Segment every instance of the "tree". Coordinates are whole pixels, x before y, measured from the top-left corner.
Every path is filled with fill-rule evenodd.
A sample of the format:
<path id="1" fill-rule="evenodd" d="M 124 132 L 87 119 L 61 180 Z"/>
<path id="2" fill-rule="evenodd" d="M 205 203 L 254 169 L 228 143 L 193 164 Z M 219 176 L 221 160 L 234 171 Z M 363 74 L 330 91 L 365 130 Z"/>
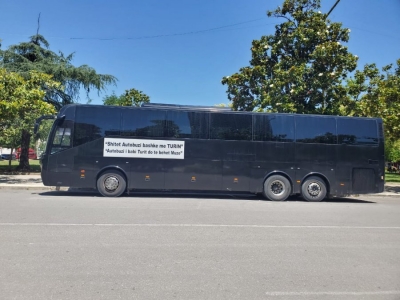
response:
<path id="1" fill-rule="evenodd" d="M 32 70 L 29 74 L 29 79 L 25 79 L 17 73 L 9 72 L 3 68 L 0 68 L 0 141 L 9 147 L 14 148 L 20 145 L 22 149 L 21 151 L 20 164 L 18 169 L 23 170 L 29 170 L 29 166 L 28 153 L 30 137 L 32 133 L 34 122 L 36 118 L 44 114 L 54 114 L 55 110 L 54 106 L 43 101 L 47 89 L 60 89 L 60 84 L 52 80 L 50 75 L 39 73 Z"/>
<path id="2" fill-rule="evenodd" d="M 111 95 L 106 95 L 103 99 L 103 103 L 104 105 L 117 106 L 123 106 L 122 104 L 125 100 L 124 98 L 123 100 L 123 95 L 119 96 L 116 95 L 114 91 Z"/>
<path id="3" fill-rule="evenodd" d="M 58 54 L 50 50 L 48 41 L 41 35 L 37 34 L 32 36 L 28 42 L 23 42 L 19 44 L 10 46 L 7 50 L 0 50 L 0 67 L 19 74 L 28 81 L 33 71 L 44 74 L 52 75 L 52 79 L 62 84 L 60 85 L 46 85 L 41 88 L 45 93 L 43 99 L 46 102 L 51 104 L 58 110 L 64 105 L 75 102 L 79 97 L 79 92 L 82 87 L 88 94 L 92 88 L 98 91 L 104 90 L 107 85 L 116 83 L 116 78 L 111 75 L 98 74 L 95 70 L 87 65 L 76 67 L 72 65 L 73 53 L 66 56 L 61 52 Z M 30 144 L 30 135 L 24 134 L 21 140 L 21 153 L 20 168 L 29 168 L 28 152 L 28 148 L 24 148 Z M 24 165 L 26 161 L 28 166 Z"/>
<path id="4" fill-rule="evenodd" d="M 383 118 L 386 144 L 385 145 L 386 159 L 389 161 L 396 161 L 400 160 L 399 156 L 400 124 L 400 58 L 397 62 L 397 67 L 393 70 L 392 64 L 383 67 L 381 73 L 375 64 L 369 64 L 365 65 L 363 70 L 355 72 L 354 78 L 349 79 L 347 83 L 347 89 L 349 97 L 347 104 L 341 107 L 341 114 L 368 117 L 378 117 Z"/>
<path id="5" fill-rule="evenodd" d="M 391 162 L 400 162 L 400 140 L 394 140 L 396 141 L 390 140 L 386 140 L 385 143 L 385 157 L 386 161 Z"/>
<path id="6" fill-rule="evenodd" d="M 227 103 L 229 104 L 223 103 L 218 103 L 220 104 L 215 104 L 216 107 L 225 108 L 232 108 L 232 103 Z"/>
<path id="7" fill-rule="evenodd" d="M 52 75 L 54 80 L 62 84 L 56 88 L 49 88 L 45 90 L 45 101 L 52 104 L 58 109 L 62 106 L 76 101 L 79 97 L 80 88 L 83 88 L 88 94 L 92 88 L 99 91 L 105 90 L 107 85 L 116 83 L 116 78 L 111 75 L 98 74 L 95 70 L 87 65 L 76 67 L 72 64 L 74 53 L 65 56 L 61 51 L 57 54 L 49 49 L 49 42 L 41 35 L 37 34 L 29 38 L 30 42 L 23 42 L 19 44 L 10 46 L 7 50 L 0 50 L 0 67 L 6 68 L 9 71 L 15 72 L 21 75 L 25 78 L 29 77 L 30 71 L 35 71 L 46 74 Z"/>
<path id="8" fill-rule="evenodd" d="M 340 103 L 346 99 L 346 90 L 343 86 L 343 81 L 356 67 L 358 57 L 351 54 L 343 44 L 349 40 L 349 29 L 342 28 L 341 23 L 333 23 L 327 19 L 327 15 L 320 12 L 320 0 L 285 0 L 282 6 L 273 11 L 268 11 L 268 17 L 282 18 L 286 21 L 275 27 L 275 34 L 264 36 L 252 42 L 252 58 L 249 66 L 240 69 L 238 73 L 222 78 L 222 84 L 227 85 L 228 98 L 232 103 L 234 109 L 238 110 L 330 114 L 335 114 L 339 112 Z"/>
<path id="9" fill-rule="evenodd" d="M 0 144 L 1 146 L 6 148 L 10 148 L 9 167 L 9 171 L 11 171 L 11 168 L 12 154 L 16 148 L 20 145 L 21 135 L 21 133 L 19 129 L 18 131 L 19 124 L 18 120 L 13 121 L 15 122 L 10 122 L 9 126 L 5 127 L 4 126 L 0 132 Z"/>
<path id="10" fill-rule="evenodd" d="M 103 103 L 104 105 L 125 106 L 135 106 L 139 107 L 140 106 L 144 103 L 149 103 L 150 101 L 150 97 L 145 94 L 141 91 L 131 88 L 133 89 L 126 90 L 125 93 L 119 96 L 115 95 L 115 93 L 109 96 L 104 97 L 103 99 Z"/>
<path id="11" fill-rule="evenodd" d="M 32 146 L 36 148 L 36 153 L 39 158 L 45 150 L 47 145 L 47 140 L 50 134 L 54 120 L 55 119 L 45 119 L 40 122 L 40 126 L 38 130 L 34 136 L 34 141 Z"/>

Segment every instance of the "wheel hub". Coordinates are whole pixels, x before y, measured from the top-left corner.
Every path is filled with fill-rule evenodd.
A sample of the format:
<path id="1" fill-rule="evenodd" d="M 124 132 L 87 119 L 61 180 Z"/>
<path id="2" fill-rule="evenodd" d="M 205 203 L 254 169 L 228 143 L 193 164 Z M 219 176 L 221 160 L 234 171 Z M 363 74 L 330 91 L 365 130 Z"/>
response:
<path id="1" fill-rule="evenodd" d="M 114 177 L 115 176 L 110 176 L 105 179 L 104 184 L 105 188 L 109 191 L 114 191 L 118 188 L 119 184 L 119 182 L 118 178 Z"/>
<path id="2" fill-rule="evenodd" d="M 315 183 L 311 183 L 307 188 L 308 193 L 312 196 L 318 196 L 320 194 L 321 190 L 321 188 L 319 184 Z"/>
<path id="3" fill-rule="evenodd" d="M 281 181 L 277 180 L 275 181 L 273 181 L 270 186 L 270 190 L 271 190 L 273 194 L 278 195 L 282 194 L 285 190 L 284 185 Z"/>

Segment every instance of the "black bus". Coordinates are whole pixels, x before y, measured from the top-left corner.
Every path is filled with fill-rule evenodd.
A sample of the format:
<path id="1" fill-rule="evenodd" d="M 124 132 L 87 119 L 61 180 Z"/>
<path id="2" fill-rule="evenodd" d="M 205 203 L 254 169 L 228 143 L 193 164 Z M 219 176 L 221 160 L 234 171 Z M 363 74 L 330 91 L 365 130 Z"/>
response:
<path id="1" fill-rule="evenodd" d="M 46 149 L 41 158 L 42 170 L 41 174 L 44 185 L 84 188 L 96 188 L 104 196 L 116 197 L 132 190 L 239 192 L 262 193 L 267 199 L 278 201 L 286 200 L 288 196 L 298 194 L 308 201 L 320 201 L 329 196 L 344 196 L 352 194 L 378 193 L 384 190 L 384 141 L 382 120 L 378 118 L 368 118 L 268 113 L 240 112 L 210 107 L 151 104 L 140 107 L 124 107 L 85 105 L 68 105 L 62 108 L 56 117 L 49 136 Z"/>

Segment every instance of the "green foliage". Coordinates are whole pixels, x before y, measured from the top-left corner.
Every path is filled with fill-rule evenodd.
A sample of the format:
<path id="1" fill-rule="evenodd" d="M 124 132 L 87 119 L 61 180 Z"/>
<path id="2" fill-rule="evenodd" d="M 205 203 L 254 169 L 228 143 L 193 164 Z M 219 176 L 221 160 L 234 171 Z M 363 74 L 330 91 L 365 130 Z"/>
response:
<path id="1" fill-rule="evenodd" d="M 15 72 L 21 75 L 26 79 L 28 79 L 32 71 L 52 75 L 53 79 L 62 84 L 55 87 L 44 89 L 45 93 L 44 100 L 58 108 L 66 104 L 68 104 L 79 98 L 79 94 L 80 88 L 84 88 L 88 94 L 92 88 L 98 91 L 104 90 L 107 84 L 115 84 L 116 80 L 115 76 L 99 74 L 92 68 L 87 65 L 76 67 L 72 65 L 73 53 L 66 56 L 61 52 L 57 54 L 49 49 L 49 44 L 43 36 L 38 34 L 31 37 L 29 42 L 23 42 L 19 44 L 10 46 L 7 50 L 0 50 L 0 66 L 10 71 Z"/>
<path id="2" fill-rule="evenodd" d="M 390 139 L 386 139 L 385 144 L 385 157 L 386 161 L 391 162 L 400 162 L 400 140 L 392 141 Z"/>
<path id="3" fill-rule="evenodd" d="M 38 131 L 35 135 L 35 140 L 37 140 L 46 141 L 50 133 L 54 120 L 52 119 L 50 120 L 42 120 L 38 129 Z"/>
<path id="4" fill-rule="evenodd" d="M 248 67 L 241 68 L 238 73 L 222 78 L 222 84 L 227 85 L 227 94 L 232 103 L 235 110 L 286 112 L 329 114 L 338 114 L 341 102 L 346 100 L 346 90 L 341 83 L 356 67 L 358 57 L 351 54 L 343 44 L 349 40 L 349 29 L 342 28 L 341 23 L 334 23 L 327 19 L 327 15 L 317 11 L 320 7 L 320 0 L 285 0 L 283 6 L 268 12 L 268 17 L 282 18 L 286 21 L 276 26 L 274 35 L 262 36 L 260 40 L 253 40 L 251 49 L 252 58 Z"/>
<path id="5" fill-rule="evenodd" d="M 30 122 L 42 114 L 54 113 L 55 111 L 53 107 L 47 103 L 43 102 L 43 98 L 47 89 L 60 88 L 60 84 L 54 81 L 50 75 L 39 73 L 32 70 L 29 74 L 29 79 L 25 79 L 17 73 L 10 72 L 3 68 L 0 68 L 0 130 L 7 128 L 10 123 L 20 120 L 24 121 L 24 125 L 33 126 L 33 122 Z"/>
<path id="6" fill-rule="evenodd" d="M 354 78 L 350 79 L 347 86 L 351 101 L 340 109 L 343 114 L 371 117 L 381 117 L 384 122 L 385 137 L 388 142 L 387 146 L 389 150 L 394 145 L 399 146 L 398 142 L 400 138 L 400 58 L 397 62 L 397 66 L 393 71 L 393 65 L 389 65 L 382 68 L 381 74 L 375 64 L 366 65 L 362 71 L 356 71 Z"/>
<path id="7" fill-rule="evenodd" d="M 29 72 L 28 80 L 18 74 L 13 72 L 9 72 L 3 68 L 0 68 L 0 144 L 6 147 L 15 148 L 22 146 L 22 142 L 21 136 L 29 137 L 33 130 L 34 120 L 44 114 L 54 114 L 55 110 L 52 105 L 43 101 L 47 89 L 61 89 L 60 84 L 52 80 L 50 75 L 40 73 L 33 71 Z M 27 163 L 27 153 L 25 161 L 23 157 L 21 157 L 22 164 Z M 29 138 L 26 142 L 27 144 L 26 148 L 29 148 Z M 28 164 L 23 167 L 29 169 L 29 161 Z"/>
<path id="8" fill-rule="evenodd" d="M 150 101 L 150 97 L 145 94 L 141 91 L 131 88 L 133 89 L 126 90 L 124 94 L 120 96 L 115 95 L 115 93 L 109 96 L 105 96 L 103 99 L 103 103 L 104 105 L 125 106 L 135 106 L 139 107 L 140 106 L 144 103 L 149 103 Z"/>
<path id="9" fill-rule="evenodd" d="M 111 95 L 106 95 L 103 99 L 103 103 L 104 105 L 117 106 L 122 106 L 122 104 L 120 104 L 124 102 L 123 95 L 119 96 L 116 95 L 114 91 Z"/>
<path id="10" fill-rule="evenodd" d="M 47 144 L 47 140 L 51 131 L 54 120 L 42 120 L 38 129 L 38 131 L 34 136 L 35 146 L 31 145 L 30 147 L 36 147 L 37 153 L 38 157 L 39 156 L 45 151 Z"/>
<path id="11" fill-rule="evenodd" d="M 223 103 L 218 103 L 220 104 L 215 104 L 216 107 L 227 108 L 232 108 L 232 103 L 227 103 L 229 104 Z"/>
<path id="12" fill-rule="evenodd" d="M 102 91 L 109 84 L 115 84 L 116 78 L 110 75 L 97 74 L 95 70 L 87 65 L 75 67 L 72 63 L 74 53 L 66 56 L 61 52 L 57 54 L 49 49 L 49 44 L 43 36 L 37 34 L 31 37 L 29 41 L 14 45 L 5 50 L 0 50 L 0 68 L 3 68 L 10 72 L 19 73 L 28 83 L 32 78 L 32 74 L 47 74 L 51 76 L 53 80 L 62 84 L 50 84 L 52 85 L 41 84 L 40 90 L 43 94 L 40 101 L 50 103 L 57 109 L 65 105 L 73 102 L 79 98 L 80 89 L 84 88 L 88 95 L 91 89 Z M 25 168 L 29 169 L 28 152 L 31 134 L 26 128 L 22 128 L 21 135 L 21 147 L 22 149 L 20 163 L 21 168 Z M 12 109 L 7 112 L 12 115 Z M 13 105 L 11 101 L 9 105 Z M 37 89 L 32 90 L 37 91 Z"/>

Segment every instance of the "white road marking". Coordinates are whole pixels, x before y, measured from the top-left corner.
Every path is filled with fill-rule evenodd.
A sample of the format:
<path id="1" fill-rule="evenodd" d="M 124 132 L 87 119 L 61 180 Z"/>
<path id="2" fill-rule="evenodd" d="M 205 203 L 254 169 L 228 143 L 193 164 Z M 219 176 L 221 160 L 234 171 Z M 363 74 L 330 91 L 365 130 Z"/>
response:
<path id="1" fill-rule="evenodd" d="M 266 292 L 267 297 L 268 296 L 364 296 L 383 295 L 400 295 L 400 291 L 382 291 L 360 292 L 335 292 L 331 291 L 333 292 Z"/>
<path id="2" fill-rule="evenodd" d="M 0 223 L 0 226 L 91 226 L 114 227 L 215 227 L 248 228 L 291 228 L 326 229 L 392 229 L 399 230 L 400 226 L 339 226 L 299 225 L 264 225 L 230 224 L 150 224 L 130 223 L 126 224 L 112 223 L 49 223 Z"/>

